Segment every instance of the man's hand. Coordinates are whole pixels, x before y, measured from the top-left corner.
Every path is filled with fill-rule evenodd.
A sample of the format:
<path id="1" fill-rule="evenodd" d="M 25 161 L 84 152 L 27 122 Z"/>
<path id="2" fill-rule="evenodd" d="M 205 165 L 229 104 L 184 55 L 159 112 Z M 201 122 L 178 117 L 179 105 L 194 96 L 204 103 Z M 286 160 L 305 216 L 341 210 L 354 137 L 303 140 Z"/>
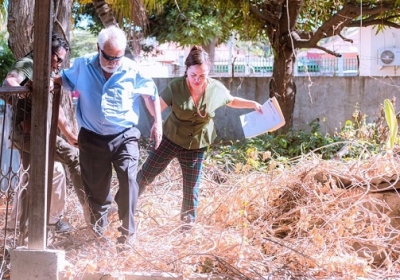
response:
<path id="1" fill-rule="evenodd" d="M 31 120 L 30 118 L 26 120 L 25 120 L 20 123 L 20 127 L 21 127 L 23 133 L 27 135 L 30 135 L 31 129 Z"/>
<path id="2" fill-rule="evenodd" d="M 62 77 L 59 75 L 55 75 L 57 76 L 52 77 L 53 84 L 60 85 L 62 85 Z"/>
<path id="3" fill-rule="evenodd" d="M 150 133 L 150 139 L 154 141 L 155 143 L 155 148 L 156 150 L 159 146 L 161 142 L 163 133 L 162 130 L 162 124 L 160 123 L 155 122 L 152 127 Z"/>
<path id="4" fill-rule="evenodd" d="M 78 145 L 78 140 L 76 135 L 71 133 L 72 134 L 65 135 L 67 134 L 64 134 L 69 144 L 71 144 L 73 146 L 77 147 Z"/>

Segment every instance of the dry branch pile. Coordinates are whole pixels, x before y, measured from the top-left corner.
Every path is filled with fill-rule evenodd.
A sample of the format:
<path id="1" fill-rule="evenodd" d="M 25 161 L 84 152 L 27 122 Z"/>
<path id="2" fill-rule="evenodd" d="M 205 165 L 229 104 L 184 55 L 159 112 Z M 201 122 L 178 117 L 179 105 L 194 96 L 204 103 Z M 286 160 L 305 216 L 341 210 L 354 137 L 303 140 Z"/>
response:
<path id="1" fill-rule="evenodd" d="M 290 166 L 277 163 L 267 172 L 251 172 L 239 170 L 235 173 L 225 174 L 209 161 L 204 168 L 198 218 L 193 230 L 182 233 L 179 219 L 182 195 L 181 173 L 177 162 L 173 161 L 165 172 L 151 185 L 140 199 L 137 214 L 137 232 L 134 249 L 117 254 L 114 245 L 118 227 L 117 214 L 110 215 L 110 225 L 106 233 L 111 241 L 100 241 L 93 237 L 84 224 L 82 213 L 76 210 L 76 195 L 70 195 L 66 218 L 77 230 L 67 235 L 57 236 L 50 247 L 65 250 L 68 263 L 65 274 L 72 279 L 80 279 L 84 273 L 98 272 L 115 275 L 124 272 L 165 272 L 182 274 L 185 278 L 199 274 L 223 274 L 229 279 L 286 279 L 291 277 L 313 279 L 319 278 L 354 279 L 358 277 L 374 279 L 400 275 L 399 242 L 399 230 L 394 227 L 394 212 L 384 200 L 376 197 L 369 191 L 378 189 L 376 183 L 390 177 L 384 188 L 392 189 L 392 193 L 400 203 L 400 198 L 393 186 L 398 181 L 392 176 L 400 174 L 400 159 L 395 155 L 391 157 L 380 155 L 366 161 L 324 161 L 311 153 Z M 223 176 L 218 184 L 214 178 Z"/>

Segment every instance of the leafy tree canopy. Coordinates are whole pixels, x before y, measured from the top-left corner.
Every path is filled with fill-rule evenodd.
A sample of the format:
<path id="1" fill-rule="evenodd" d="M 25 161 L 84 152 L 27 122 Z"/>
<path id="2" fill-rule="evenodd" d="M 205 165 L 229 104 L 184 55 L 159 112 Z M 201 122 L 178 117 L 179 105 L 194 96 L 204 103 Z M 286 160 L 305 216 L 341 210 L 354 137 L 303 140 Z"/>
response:
<path id="1" fill-rule="evenodd" d="M 0 32 L 0 79 L 1 83 L 5 78 L 7 74 L 9 69 L 15 61 L 14 55 L 13 54 L 9 48 L 7 44 L 7 37 L 5 32 L 1 31 Z"/>
<path id="2" fill-rule="evenodd" d="M 92 34 L 96 35 L 100 32 L 103 27 L 100 19 L 97 14 L 95 9 L 93 3 L 83 4 L 75 3 L 72 10 L 72 16 L 74 20 L 73 23 L 73 27 L 77 29 L 82 29 L 88 31 Z"/>
<path id="3" fill-rule="evenodd" d="M 336 56 L 341 55 L 320 45 L 321 41 L 336 35 L 340 36 L 343 40 L 347 40 L 342 32 L 346 27 L 377 26 L 377 32 L 387 26 L 399 28 L 400 0 L 334 0 L 330 1 L 316 0 L 164 0 L 160 1 L 150 0 L 144 0 L 149 18 L 149 35 L 157 38 L 160 43 L 174 41 L 181 45 L 202 44 L 203 46 L 212 41 L 225 42 L 232 33 L 239 34 L 241 40 L 258 41 L 263 37 L 267 37 L 274 54 L 274 64 L 269 95 L 277 97 L 287 122 L 286 128 L 291 126 L 296 92 L 293 67 L 295 60 L 294 50 L 298 49 L 317 48 Z M 125 8 L 123 12 L 126 22 L 142 26 L 131 17 L 138 14 L 146 14 L 144 9 L 133 10 Z M 120 11 L 123 3 L 132 5 L 133 0 L 116 0 L 111 2 L 113 11 Z M 125 11 L 134 11 L 131 15 Z"/>
<path id="4" fill-rule="evenodd" d="M 210 3 L 206 6 L 199 1 L 190 0 L 192 1 L 180 1 L 181 4 L 175 1 L 169 1 L 164 5 L 162 10 L 150 10 L 151 14 L 149 20 L 149 34 L 156 37 L 160 43 L 169 42 L 176 42 L 183 46 L 196 44 L 201 45 L 207 45 L 217 38 L 219 42 L 226 42 L 232 34 L 232 31 L 236 31 L 236 33 L 245 38 L 251 33 L 255 34 L 255 30 L 252 25 L 243 25 L 243 18 L 238 10 L 228 9 L 222 6 L 218 7 L 217 5 Z"/>

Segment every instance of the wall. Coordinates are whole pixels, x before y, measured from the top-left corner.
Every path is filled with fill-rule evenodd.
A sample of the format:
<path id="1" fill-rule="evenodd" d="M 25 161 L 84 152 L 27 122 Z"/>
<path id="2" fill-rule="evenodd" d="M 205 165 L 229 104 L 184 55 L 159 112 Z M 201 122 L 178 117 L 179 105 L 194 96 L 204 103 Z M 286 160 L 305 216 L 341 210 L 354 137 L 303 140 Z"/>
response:
<path id="1" fill-rule="evenodd" d="M 376 28 L 371 26 L 360 28 L 360 39 L 361 43 L 359 48 L 360 66 L 360 76 L 400 76 L 400 29 L 398 29 L 387 27 L 384 30 L 377 33 Z M 380 66 L 378 62 L 380 51 L 378 50 L 387 48 L 397 48 L 398 51 L 397 56 L 397 66 Z"/>
<path id="2" fill-rule="evenodd" d="M 306 77 L 296 78 L 298 94 L 297 92 L 294 114 L 294 129 L 307 128 L 306 124 L 316 118 L 319 118 L 323 132 L 332 133 L 336 128 L 340 129 L 346 120 L 351 119 L 356 108 L 368 116 L 369 121 L 380 114 L 380 106 L 386 98 L 390 99 L 393 97 L 400 98 L 400 77 L 314 77 L 309 80 Z M 396 106 L 399 107 L 399 102 Z"/>
<path id="3" fill-rule="evenodd" d="M 297 93 L 294 113 L 293 126 L 296 129 L 305 129 L 309 128 L 308 123 L 319 117 L 322 130 L 325 133 L 333 133 L 336 128 L 340 129 L 346 120 L 351 119 L 356 107 L 371 118 L 378 115 L 380 106 L 384 99 L 393 97 L 400 98 L 400 77 L 296 77 Z M 261 103 L 265 102 L 268 98 L 270 77 L 247 77 L 245 78 L 234 78 L 231 83 L 231 78 L 219 78 L 231 91 L 233 95 L 256 100 Z M 215 121 L 218 135 L 220 139 L 228 139 L 235 140 L 244 138 L 239 118 L 240 115 L 251 111 L 246 109 L 233 109 L 225 106 L 217 111 Z M 143 135 L 148 137 L 149 133 L 150 123 L 146 117 L 147 113 L 143 112 L 139 129 L 141 129 Z M 173 78 L 153 78 L 160 91 Z"/>

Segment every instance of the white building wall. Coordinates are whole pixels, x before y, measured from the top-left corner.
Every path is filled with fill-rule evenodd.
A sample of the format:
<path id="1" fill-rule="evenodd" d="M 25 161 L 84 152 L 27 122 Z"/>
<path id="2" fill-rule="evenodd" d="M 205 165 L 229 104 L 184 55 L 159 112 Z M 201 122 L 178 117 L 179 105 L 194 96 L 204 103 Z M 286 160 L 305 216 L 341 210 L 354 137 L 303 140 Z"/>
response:
<path id="1" fill-rule="evenodd" d="M 396 29 L 387 27 L 385 30 L 377 32 L 377 27 L 362 27 L 360 34 L 360 44 L 359 51 L 360 63 L 359 72 L 360 76 L 400 76 L 400 29 Z M 397 48 L 399 51 L 396 65 L 390 66 L 381 66 L 378 61 L 380 52 L 379 50 L 385 48 Z"/>

